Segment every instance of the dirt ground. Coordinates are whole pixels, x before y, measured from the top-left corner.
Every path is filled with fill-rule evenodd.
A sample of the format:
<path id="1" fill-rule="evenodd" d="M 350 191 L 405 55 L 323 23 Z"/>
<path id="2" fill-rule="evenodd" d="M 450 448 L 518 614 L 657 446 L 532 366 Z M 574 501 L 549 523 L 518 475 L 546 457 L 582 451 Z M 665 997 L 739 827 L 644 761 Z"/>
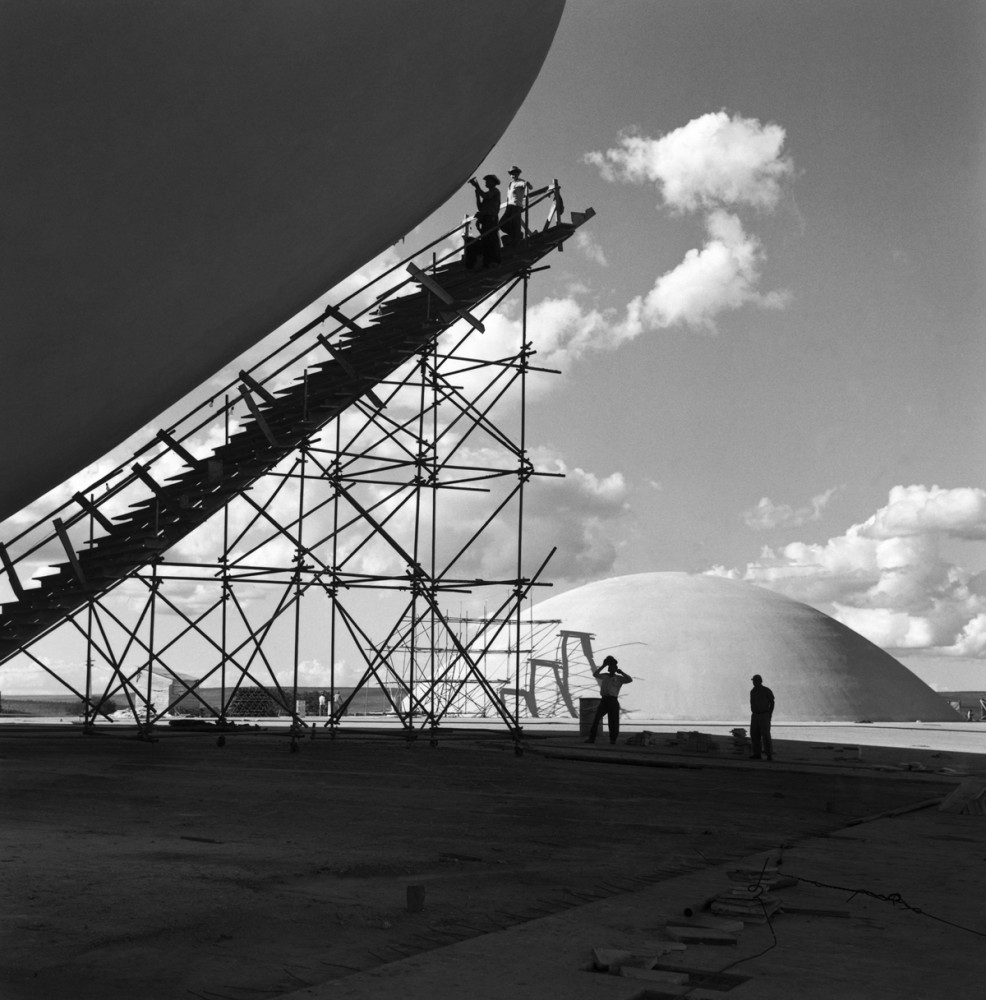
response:
<path id="1" fill-rule="evenodd" d="M 949 791 L 956 782 L 923 775 L 761 765 L 734 766 L 669 757 L 659 766 L 612 766 L 624 747 L 596 752 L 597 760 L 576 759 L 587 749 L 573 736 L 570 755 L 550 756 L 535 737 L 521 756 L 500 733 L 448 733 L 437 742 L 356 731 L 298 741 L 296 753 L 286 732 L 236 731 L 220 749 L 214 734 L 165 732 L 159 742 L 143 742 L 122 734 L 84 736 L 78 728 L 32 727 L 0 731 L 2 817 L 0 994 L 7 1000 L 45 998 L 262 1000 L 667 878 L 845 826 L 851 820 L 906 806 Z M 410 912 L 408 886 L 423 886 L 423 908 Z"/>

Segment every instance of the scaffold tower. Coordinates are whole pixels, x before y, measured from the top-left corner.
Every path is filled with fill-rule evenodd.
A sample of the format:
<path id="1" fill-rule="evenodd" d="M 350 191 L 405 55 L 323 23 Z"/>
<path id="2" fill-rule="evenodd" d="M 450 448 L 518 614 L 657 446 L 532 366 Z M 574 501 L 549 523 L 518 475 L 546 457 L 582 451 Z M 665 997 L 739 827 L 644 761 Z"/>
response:
<path id="1" fill-rule="evenodd" d="M 470 240 L 469 222 L 438 238 L 295 330 L 262 359 L 245 367 L 189 412 L 160 429 L 126 461 L 88 483 L 0 544 L 0 662 L 38 671 L 77 699 L 85 731 L 121 715 L 146 736 L 157 725 L 192 713 L 225 727 L 237 716 L 282 715 L 295 729 L 336 728 L 363 703 L 397 718 L 408 735 L 435 729 L 469 697 L 520 737 L 521 675 L 532 655 L 521 637 L 521 608 L 544 578 L 552 553 L 524 550 L 524 496 L 532 480 L 559 474 L 535 468 L 526 439 L 527 380 L 536 367 L 537 331 L 527 328 L 530 279 L 594 212 L 590 209 L 564 221 L 558 182 L 530 200 L 550 211 L 540 230 L 527 220 L 525 238 L 491 267 L 466 266 L 458 239 Z M 493 312 L 510 296 L 519 297 L 515 342 L 492 352 L 477 345 Z M 480 591 L 490 611 L 464 631 L 446 607 Z M 336 668 L 343 646 L 360 661 L 342 678 Z M 491 574 L 478 556 L 484 545 L 500 554 Z M 304 674 L 312 656 L 324 667 L 316 684 Z M 505 684 L 504 650 L 512 661 L 513 681 Z M 492 681 L 485 665 L 494 655 L 500 660 Z M 320 691 L 326 715 L 317 715 Z"/>

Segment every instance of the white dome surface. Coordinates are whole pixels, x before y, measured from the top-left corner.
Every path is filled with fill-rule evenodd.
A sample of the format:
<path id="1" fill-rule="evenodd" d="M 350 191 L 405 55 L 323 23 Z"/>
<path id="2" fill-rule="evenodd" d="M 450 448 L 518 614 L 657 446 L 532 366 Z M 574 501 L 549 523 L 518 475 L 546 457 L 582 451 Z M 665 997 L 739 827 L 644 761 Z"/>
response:
<path id="1" fill-rule="evenodd" d="M 959 717 L 946 701 L 892 656 L 846 626 L 814 608 L 754 585 L 722 578 L 676 572 L 656 572 L 612 578 L 575 589 L 537 604 L 531 612 L 536 619 L 560 619 L 562 629 L 594 633 L 593 650 L 597 667 L 610 652 L 635 682 L 624 688 L 620 703 L 631 719 L 721 721 L 749 718 L 750 677 L 758 672 L 776 697 L 775 721 L 954 721 Z M 570 687 L 573 699 L 598 696 L 598 690 L 581 678 Z"/>

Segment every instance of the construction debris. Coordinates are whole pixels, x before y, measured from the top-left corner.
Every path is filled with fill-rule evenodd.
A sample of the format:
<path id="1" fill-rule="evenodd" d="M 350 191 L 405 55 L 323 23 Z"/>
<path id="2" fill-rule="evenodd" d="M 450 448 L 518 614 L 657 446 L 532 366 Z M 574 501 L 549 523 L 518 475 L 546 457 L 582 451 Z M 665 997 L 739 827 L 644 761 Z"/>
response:
<path id="1" fill-rule="evenodd" d="M 624 964 L 628 964 L 634 960 L 634 954 L 628 950 L 609 948 L 593 948 L 593 954 L 594 968 L 600 971 L 612 971 L 619 968 Z"/>
<path id="2" fill-rule="evenodd" d="M 744 728 L 738 727 L 731 730 L 733 746 L 733 752 L 737 754 L 746 754 L 751 746 L 751 743 Z"/>
<path id="3" fill-rule="evenodd" d="M 674 986 L 686 985 L 690 978 L 687 973 L 639 968 L 625 966 L 619 971 L 622 977 Z"/>
<path id="4" fill-rule="evenodd" d="M 731 916 L 741 919 L 745 923 L 755 923 L 762 924 L 768 922 L 770 916 L 780 908 L 780 901 L 765 890 L 756 890 L 752 892 L 746 888 L 734 888 L 718 895 L 712 903 L 710 908 L 713 914 Z"/>
<path id="5" fill-rule="evenodd" d="M 785 898 L 781 903 L 781 912 L 787 914 L 834 917 L 839 918 L 847 918 L 851 917 L 851 911 L 846 908 L 829 907 L 808 903 L 801 903 L 789 901 Z"/>
<path id="6" fill-rule="evenodd" d="M 713 737 L 709 734 L 696 731 L 685 732 L 679 730 L 676 735 L 678 743 L 682 745 L 685 750 L 704 752 L 713 751 L 718 749 Z"/>
<path id="7" fill-rule="evenodd" d="M 639 733 L 630 735 L 625 741 L 626 745 L 645 746 L 654 746 L 658 744 L 658 738 L 657 734 L 646 730 Z"/>
<path id="8" fill-rule="evenodd" d="M 797 884 L 797 879 L 780 873 L 776 862 L 769 862 L 759 867 L 743 867 L 730 870 L 727 874 L 731 882 L 761 889 L 776 889 Z"/>
<path id="9" fill-rule="evenodd" d="M 986 782 L 978 778 L 969 778 L 963 782 L 942 800 L 938 810 L 949 813 L 975 815 L 986 815 Z"/>
<path id="10" fill-rule="evenodd" d="M 698 926 L 712 928 L 731 933 L 738 933 L 743 930 L 744 926 L 742 920 L 732 919 L 726 919 L 714 916 L 710 916 L 705 914 L 699 914 L 691 917 L 687 922 L 678 923 L 677 926 Z"/>
<path id="11" fill-rule="evenodd" d="M 726 945 L 737 944 L 738 940 L 737 934 L 709 927 L 692 924 L 687 925 L 670 923 L 665 926 L 665 933 L 673 940 L 687 945 L 694 944 Z"/>
<path id="12" fill-rule="evenodd" d="M 685 944 L 675 941 L 664 941 L 648 946 L 647 954 L 639 954 L 623 949 L 598 947 L 593 949 L 593 966 L 598 971 L 605 971 L 615 975 L 621 975 L 623 969 L 649 970 L 664 956 L 673 952 L 679 953 L 685 951 Z"/>

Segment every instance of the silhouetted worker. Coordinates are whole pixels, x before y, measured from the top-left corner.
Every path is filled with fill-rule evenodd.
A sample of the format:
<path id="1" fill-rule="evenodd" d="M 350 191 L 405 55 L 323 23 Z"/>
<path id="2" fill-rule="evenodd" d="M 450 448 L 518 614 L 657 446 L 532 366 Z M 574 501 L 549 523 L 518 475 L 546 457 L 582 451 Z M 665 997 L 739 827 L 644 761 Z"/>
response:
<path id="1" fill-rule="evenodd" d="M 619 733 L 619 693 L 623 685 L 632 682 L 632 678 L 618 667 L 618 661 L 612 656 L 607 656 L 603 661 L 602 666 L 593 672 L 593 676 L 599 684 L 601 696 L 586 743 L 594 743 L 600 723 L 605 714 L 607 718 L 610 744 L 615 744 Z M 608 668 L 608 674 L 602 675 L 603 670 Z"/>
<path id="2" fill-rule="evenodd" d="M 751 759 L 761 759 L 762 752 L 769 761 L 773 759 L 772 751 L 771 720 L 775 702 L 773 692 L 763 684 L 762 678 L 758 673 L 751 678 L 753 686 L 750 692 L 751 723 L 750 730 L 752 749 Z"/>
<path id="3" fill-rule="evenodd" d="M 480 240 L 478 236 L 473 236 L 468 225 L 464 228 L 463 247 L 463 263 L 466 268 L 471 270 L 476 266 L 480 251 Z M 478 215 L 474 214 L 469 221 L 475 226 L 478 234 L 479 228 Z"/>
<path id="4" fill-rule="evenodd" d="M 499 180 L 495 175 L 487 174 L 483 179 L 486 185 L 485 190 L 480 187 L 475 177 L 469 179 L 475 190 L 479 246 L 483 267 L 487 267 L 500 262 L 499 218 L 500 206 Z"/>
<path id="5" fill-rule="evenodd" d="M 507 187 L 506 204 L 500 223 L 500 227 L 504 234 L 503 239 L 503 245 L 510 247 L 515 247 L 519 245 L 523 237 L 524 212 L 528 193 L 532 188 L 530 182 L 521 178 L 521 169 L 514 165 L 508 172 L 511 178 Z"/>

